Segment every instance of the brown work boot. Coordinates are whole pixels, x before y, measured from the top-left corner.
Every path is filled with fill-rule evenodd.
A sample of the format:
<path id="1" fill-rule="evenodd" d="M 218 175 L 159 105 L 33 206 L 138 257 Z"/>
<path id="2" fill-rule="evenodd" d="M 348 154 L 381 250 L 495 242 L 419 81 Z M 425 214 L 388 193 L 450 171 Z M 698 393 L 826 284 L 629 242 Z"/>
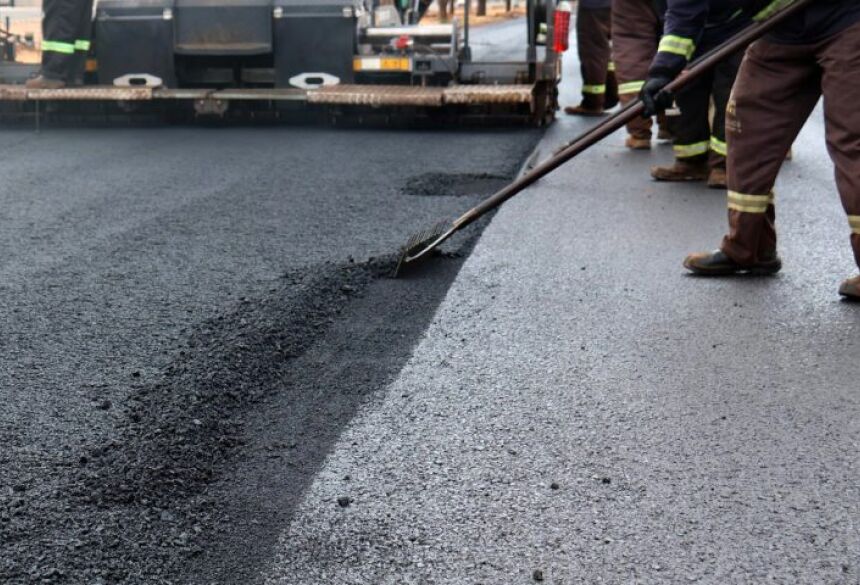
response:
<path id="1" fill-rule="evenodd" d="M 629 134 L 625 141 L 625 146 L 632 150 L 651 150 L 651 139 L 647 138 L 637 137 Z"/>
<path id="2" fill-rule="evenodd" d="M 599 117 L 605 115 L 603 108 L 596 109 L 587 107 L 583 102 L 579 105 L 575 106 L 568 106 L 564 108 L 564 112 L 569 115 L 583 116 L 588 117 Z"/>
<path id="3" fill-rule="evenodd" d="M 651 168 L 651 174 L 654 179 L 660 181 L 680 182 L 701 181 L 707 180 L 709 176 L 707 161 L 692 161 L 678 158 L 672 166 L 665 167 L 657 166 Z"/>
<path id="4" fill-rule="evenodd" d="M 663 127 L 659 127 L 657 138 L 661 141 L 670 141 L 674 140 L 674 134 L 667 128 Z"/>
<path id="5" fill-rule="evenodd" d="M 696 275 L 705 276 L 750 275 L 770 275 L 775 274 L 781 270 L 782 262 L 775 253 L 771 258 L 749 265 L 741 265 L 733 260 L 720 250 L 691 254 L 683 262 L 684 267 Z"/>
<path id="6" fill-rule="evenodd" d="M 860 301 L 860 275 L 846 280 L 842 283 L 839 289 L 839 294 L 849 300 L 854 301 Z"/>
<path id="7" fill-rule="evenodd" d="M 726 169 L 721 167 L 716 167 L 710 170 L 707 182 L 707 187 L 714 189 L 725 189 L 727 186 L 727 182 Z"/>
<path id="8" fill-rule="evenodd" d="M 26 89 L 57 89 L 64 88 L 66 85 L 65 81 L 58 79 L 49 78 L 43 75 L 27 80 L 25 84 Z"/>

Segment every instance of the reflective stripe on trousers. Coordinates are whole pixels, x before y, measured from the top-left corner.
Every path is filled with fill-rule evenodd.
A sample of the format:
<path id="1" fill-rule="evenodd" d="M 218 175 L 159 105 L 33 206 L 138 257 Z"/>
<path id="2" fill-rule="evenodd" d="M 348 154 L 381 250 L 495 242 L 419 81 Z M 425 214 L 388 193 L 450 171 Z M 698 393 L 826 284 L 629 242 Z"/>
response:
<path id="1" fill-rule="evenodd" d="M 710 142 L 710 147 L 712 151 L 718 154 L 723 156 L 727 156 L 727 144 L 723 141 L 712 135 Z"/>
<path id="2" fill-rule="evenodd" d="M 606 84 L 602 85 L 584 85 L 582 88 L 582 93 L 586 94 L 599 95 L 604 95 L 606 92 Z"/>
<path id="3" fill-rule="evenodd" d="M 676 158 L 690 158 L 706 154 L 708 151 L 710 144 L 708 141 L 691 144 L 675 144 L 673 148 Z"/>
<path id="4" fill-rule="evenodd" d="M 635 81 L 619 84 L 619 94 L 624 95 L 634 94 L 638 94 L 644 86 L 644 80 L 642 81 Z"/>
<path id="5" fill-rule="evenodd" d="M 769 206 L 773 204 L 775 200 L 773 192 L 765 195 L 760 195 L 744 194 L 729 190 L 728 193 L 728 209 L 745 213 L 766 213 Z"/>
<path id="6" fill-rule="evenodd" d="M 57 41 L 43 40 L 41 46 L 43 52 L 53 52 L 70 55 L 75 53 L 75 44 L 73 43 L 61 42 Z"/>

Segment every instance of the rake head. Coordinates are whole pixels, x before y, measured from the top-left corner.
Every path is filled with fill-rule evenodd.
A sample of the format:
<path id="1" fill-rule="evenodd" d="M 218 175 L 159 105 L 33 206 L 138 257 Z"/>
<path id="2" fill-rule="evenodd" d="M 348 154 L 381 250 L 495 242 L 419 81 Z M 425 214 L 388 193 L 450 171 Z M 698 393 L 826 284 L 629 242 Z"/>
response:
<path id="1" fill-rule="evenodd" d="M 400 257 L 394 275 L 396 277 L 406 265 L 419 259 L 425 256 L 445 240 L 455 231 L 453 224 L 447 220 L 441 220 L 430 227 L 420 231 L 411 236 L 401 250 Z"/>

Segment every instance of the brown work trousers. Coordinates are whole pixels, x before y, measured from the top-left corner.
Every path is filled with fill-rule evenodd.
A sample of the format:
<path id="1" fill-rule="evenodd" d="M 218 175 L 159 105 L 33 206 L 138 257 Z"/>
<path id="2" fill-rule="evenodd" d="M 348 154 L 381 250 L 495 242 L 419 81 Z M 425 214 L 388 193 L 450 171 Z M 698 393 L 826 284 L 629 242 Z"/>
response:
<path id="1" fill-rule="evenodd" d="M 612 46 L 619 88 L 619 99 L 623 106 L 637 97 L 647 77 L 651 63 L 657 51 L 662 32 L 660 20 L 654 9 L 652 0 L 612 0 Z M 628 132 L 636 138 L 651 139 L 652 119 L 637 119 L 628 124 Z"/>
<path id="2" fill-rule="evenodd" d="M 730 229 L 721 246 L 722 250 L 736 262 L 748 265 L 774 256 L 776 249 L 775 213 L 773 189 L 780 168 L 797 136 L 823 94 L 827 148 L 836 168 L 836 182 L 852 231 L 851 242 L 856 262 L 860 267 L 860 108 L 857 103 L 860 96 L 860 23 L 816 44 L 804 45 L 785 45 L 762 40 L 751 46 L 744 59 L 727 108 L 726 129 L 728 148 L 727 174 Z"/>
<path id="3" fill-rule="evenodd" d="M 707 160 L 711 168 L 725 168 L 726 162 L 725 113 L 727 105 L 743 55 L 739 53 L 727 58 L 710 71 L 677 93 L 675 101 L 681 112 L 674 127 L 675 131 L 674 152 L 677 159 L 686 161 Z M 713 104 L 713 118 L 711 118 L 711 104 Z"/>
<path id="4" fill-rule="evenodd" d="M 577 13 L 576 31 L 577 35 L 577 46 L 582 78 L 582 105 L 588 109 L 603 110 L 606 105 L 611 106 L 617 103 L 617 86 L 612 69 L 612 62 L 610 41 L 611 35 L 611 9 L 593 9 L 585 8 L 580 4 Z"/>

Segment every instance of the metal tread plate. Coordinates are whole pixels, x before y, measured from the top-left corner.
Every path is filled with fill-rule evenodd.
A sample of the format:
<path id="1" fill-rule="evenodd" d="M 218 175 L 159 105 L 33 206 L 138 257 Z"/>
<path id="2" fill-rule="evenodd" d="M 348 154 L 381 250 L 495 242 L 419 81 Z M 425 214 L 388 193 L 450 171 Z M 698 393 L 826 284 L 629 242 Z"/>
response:
<path id="1" fill-rule="evenodd" d="M 532 103 L 534 86 L 530 84 L 513 84 L 503 85 L 459 85 L 445 88 L 443 94 L 444 103 L 452 105 L 458 104 L 467 105 L 475 105 L 492 103 L 505 104 L 521 103 L 526 104 Z"/>
<path id="2" fill-rule="evenodd" d="M 152 99 L 153 89 L 148 87 L 86 86 L 88 87 L 74 87 L 58 89 L 25 89 L 26 99 L 33 100 L 87 101 L 144 101 Z"/>
<path id="3" fill-rule="evenodd" d="M 341 84 L 308 90 L 307 95 L 307 103 L 334 105 L 357 105 L 381 107 L 386 106 L 423 106 L 438 107 L 443 104 L 443 88 L 387 85 L 361 85 Z"/>
<path id="4" fill-rule="evenodd" d="M 23 101 L 27 100 L 27 89 L 22 85 L 0 85 L 0 100 L 5 101 Z"/>
<path id="5" fill-rule="evenodd" d="M 260 100 L 283 101 L 305 101 L 307 92 L 303 89 L 277 88 L 273 89 L 263 88 L 239 88 L 215 91 L 207 97 L 214 99 L 231 100 Z"/>
<path id="6" fill-rule="evenodd" d="M 109 101 L 198 100 L 205 99 L 234 100 L 306 101 L 313 104 L 383 107 L 390 106 L 414 106 L 441 107 L 445 105 L 532 104 L 534 86 L 530 84 L 486 85 L 459 85 L 448 87 L 422 87 L 418 86 L 341 84 L 306 90 L 290 88 L 264 89 L 229 89 L 221 90 L 199 89 L 176 89 L 140 87 L 94 86 L 54 89 L 28 89 L 21 85 L 0 85 L 0 101 L 54 100 L 59 101 Z"/>

